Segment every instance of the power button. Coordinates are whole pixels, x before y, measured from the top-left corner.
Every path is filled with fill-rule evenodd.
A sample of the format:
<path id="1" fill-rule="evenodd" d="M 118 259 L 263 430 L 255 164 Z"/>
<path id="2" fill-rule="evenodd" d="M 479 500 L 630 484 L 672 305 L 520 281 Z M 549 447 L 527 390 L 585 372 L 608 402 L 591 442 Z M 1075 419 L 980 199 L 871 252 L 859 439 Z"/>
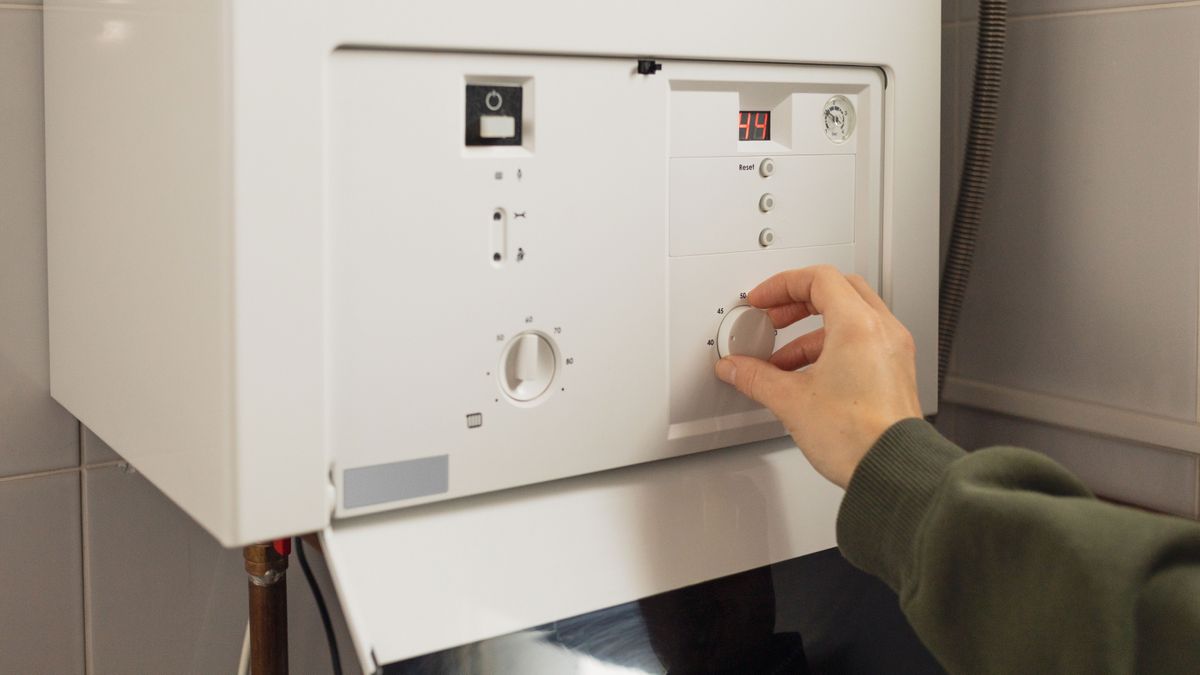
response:
<path id="1" fill-rule="evenodd" d="M 465 142 L 466 146 L 497 146 L 514 145 L 518 146 L 522 144 L 522 87 L 480 84 L 467 84 L 465 93 L 466 104 L 464 121 Z"/>

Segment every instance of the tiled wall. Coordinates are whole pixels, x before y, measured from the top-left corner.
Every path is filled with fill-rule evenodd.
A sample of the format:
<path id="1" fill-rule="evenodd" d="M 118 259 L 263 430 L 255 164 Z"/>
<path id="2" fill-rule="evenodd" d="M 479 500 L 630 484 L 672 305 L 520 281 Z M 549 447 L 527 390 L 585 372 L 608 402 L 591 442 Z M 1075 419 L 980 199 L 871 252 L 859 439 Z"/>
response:
<path id="1" fill-rule="evenodd" d="M 246 619 L 246 582 L 240 550 L 226 550 L 48 396 L 48 371 L 42 85 L 42 13 L 38 3 L 0 2 L 0 673 L 40 675 L 177 673 L 228 674 L 235 673 Z M 329 660 L 317 612 L 294 557 L 289 577 L 290 659 L 293 673 L 329 673 Z M 333 603 L 346 673 L 358 673 L 337 603 Z M 328 595 L 333 591 L 320 555 L 309 558 Z"/>
<path id="2" fill-rule="evenodd" d="M 1184 515 L 1199 516 L 1198 455 L 1178 450 L 1197 450 L 1197 342 L 1200 295 L 1200 2 L 1139 2 L 1135 0 L 1011 0 L 998 143 L 984 222 L 946 396 L 967 406 L 946 405 L 940 419 L 943 428 L 966 446 L 1012 443 L 1036 447 L 1068 465 L 1104 495 Z M 945 0 L 943 41 L 943 229 L 952 212 L 965 139 L 977 26 L 977 0 Z"/>
<path id="3" fill-rule="evenodd" d="M 1196 316 L 1200 254 L 1197 239 L 1197 134 L 1200 127 L 1200 2 L 1154 3 L 1123 0 L 1014 0 L 996 185 L 969 300 L 955 375 L 1185 419 L 1196 407 Z M 36 3 L 0 4 L 0 673 L 232 673 L 242 639 L 245 593 L 239 551 L 226 551 L 48 397 L 41 71 L 41 12 Z M 1015 442 L 1043 450 L 1070 465 L 1102 493 L 1172 512 L 1197 514 L 1196 455 L 951 404 L 940 421 L 965 446 Z M 944 0 L 943 222 L 952 211 L 965 127 L 975 32 L 973 0 Z M 315 609 L 295 566 L 290 586 L 293 673 L 327 673 L 327 658 Z M 344 666 L 353 671 L 345 628 L 338 616 Z M 329 588 L 320 556 L 312 557 L 319 578 Z"/>

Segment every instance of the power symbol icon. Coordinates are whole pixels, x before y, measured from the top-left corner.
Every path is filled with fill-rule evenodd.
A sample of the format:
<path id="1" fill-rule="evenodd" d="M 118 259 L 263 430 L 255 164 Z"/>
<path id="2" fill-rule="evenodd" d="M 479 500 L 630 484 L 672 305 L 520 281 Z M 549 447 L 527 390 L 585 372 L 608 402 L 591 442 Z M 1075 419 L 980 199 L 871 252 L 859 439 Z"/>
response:
<path id="1" fill-rule="evenodd" d="M 489 110 L 494 112 L 500 110 L 503 104 L 503 98 L 499 92 L 495 90 L 491 90 L 485 95 L 484 102 L 485 105 Z"/>

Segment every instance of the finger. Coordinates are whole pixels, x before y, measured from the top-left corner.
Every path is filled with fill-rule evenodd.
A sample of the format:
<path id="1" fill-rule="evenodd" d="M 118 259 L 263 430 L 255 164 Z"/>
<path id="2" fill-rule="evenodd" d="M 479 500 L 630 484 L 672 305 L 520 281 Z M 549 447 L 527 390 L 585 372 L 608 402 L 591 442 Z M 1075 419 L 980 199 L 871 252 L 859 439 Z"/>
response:
<path id="1" fill-rule="evenodd" d="M 806 303 L 795 303 L 769 308 L 765 310 L 768 315 L 771 319 L 774 327 L 778 329 L 784 328 L 796 322 L 815 314 L 815 310 L 811 306 Z"/>
<path id="2" fill-rule="evenodd" d="M 869 307 L 845 276 L 832 266 L 822 265 L 786 271 L 772 276 L 750 292 L 747 297 L 753 306 L 764 309 L 795 303 L 809 303 L 816 312 L 826 317 L 826 325 L 839 322 L 844 315 L 860 313 Z"/>
<path id="3" fill-rule="evenodd" d="M 815 363 L 819 357 L 823 349 L 825 334 L 824 328 L 819 328 L 791 341 L 775 352 L 770 359 L 770 363 L 785 371 L 793 371 Z"/>
<path id="4" fill-rule="evenodd" d="M 741 393 L 774 411 L 794 394 L 794 389 L 799 383 L 794 379 L 793 374 L 782 370 L 770 363 L 753 357 L 743 356 L 728 356 L 717 362 L 716 369 L 718 377 L 727 383 L 734 385 Z"/>
<path id="5" fill-rule="evenodd" d="M 890 313 L 889 309 L 882 299 L 861 275 L 853 274 L 847 276 L 847 280 L 863 299 L 865 301 L 876 310 Z"/>

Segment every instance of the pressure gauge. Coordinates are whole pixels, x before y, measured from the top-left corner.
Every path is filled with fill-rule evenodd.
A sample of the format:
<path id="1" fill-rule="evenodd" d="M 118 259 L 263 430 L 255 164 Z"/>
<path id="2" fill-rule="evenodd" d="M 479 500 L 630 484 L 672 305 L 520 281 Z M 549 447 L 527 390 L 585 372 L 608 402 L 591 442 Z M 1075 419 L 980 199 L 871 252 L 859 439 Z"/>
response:
<path id="1" fill-rule="evenodd" d="M 835 143 L 843 143 L 853 134 L 855 127 L 855 111 L 851 102 L 844 96 L 838 95 L 831 98 L 825 103 L 823 112 L 825 133 L 829 140 Z"/>

